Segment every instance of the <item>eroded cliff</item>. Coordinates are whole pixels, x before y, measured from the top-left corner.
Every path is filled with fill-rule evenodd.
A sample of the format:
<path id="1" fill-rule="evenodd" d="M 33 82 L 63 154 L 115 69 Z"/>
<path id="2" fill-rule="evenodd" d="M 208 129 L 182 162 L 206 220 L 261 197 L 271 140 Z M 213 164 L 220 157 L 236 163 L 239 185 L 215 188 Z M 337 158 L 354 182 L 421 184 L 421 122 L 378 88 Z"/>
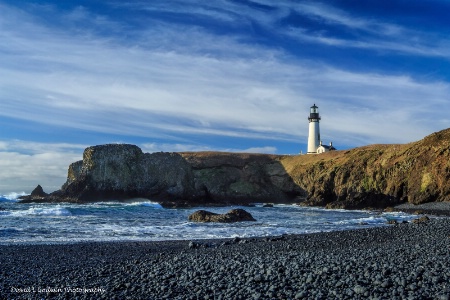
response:
<path id="1" fill-rule="evenodd" d="M 67 180 L 60 190 L 49 194 L 46 198 L 29 196 L 23 198 L 23 202 L 86 202 L 110 200 L 124 200 L 132 198 L 146 198 L 158 201 L 169 207 L 182 206 L 248 204 L 254 202 L 293 202 L 296 196 L 306 196 L 305 192 L 298 187 L 284 169 L 279 160 L 281 156 L 271 155 L 207 152 L 185 153 L 144 153 L 137 146 L 122 144 L 111 144 L 89 147 L 84 151 L 83 160 L 73 163 L 69 166 Z"/>
<path id="2" fill-rule="evenodd" d="M 293 182 L 292 178 L 286 171 L 281 162 L 283 156 L 263 154 L 231 153 L 216 152 L 193 152 L 189 153 L 179 153 L 191 167 L 193 174 L 194 182 L 193 182 L 196 195 L 200 196 L 209 203 L 239 203 L 246 204 L 256 202 L 265 202 L 284 203 L 297 201 L 301 197 L 306 197 L 306 192 Z"/>
<path id="3" fill-rule="evenodd" d="M 118 200 L 139 197 L 161 199 L 191 199 L 195 192 L 193 188 L 193 173 L 191 168 L 181 155 L 176 153 L 143 153 L 141 149 L 135 145 L 119 144 L 111 144 L 89 147 L 83 152 L 83 160 L 74 163 L 69 166 L 67 181 L 60 190 L 51 194 L 50 201 L 61 199 L 70 202 L 84 202 L 108 200 Z"/>
<path id="4" fill-rule="evenodd" d="M 352 149 L 347 151 L 338 151 L 317 155 L 284 157 L 282 164 L 298 186 L 307 191 L 308 197 L 305 205 L 325 205 L 332 208 L 351 208 L 384 207 L 406 202 L 417 204 L 435 201 L 450 201 L 450 128 L 428 136 L 422 140 L 413 143 L 400 145 L 374 145 Z"/>
<path id="5" fill-rule="evenodd" d="M 144 153 L 137 146 L 114 144 L 89 147 L 84 151 L 83 160 L 69 165 L 67 181 L 60 190 L 39 198 L 28 197 L 23 201 L 53 201 L 86 202 L 108 200 L 118 200 L 139 197 L 152 199 L 169 206 L 181 206 L 247 204 L 254 202 L 292 203 L 300 202 L 306 205 L 316 205 L 337 208 L 352 208 L 385 207 L 404 202 L 410 202 L 416 204 L 434 201 L 450 201 L 450 128 L 433 134 L 418 142 L 401 145 L 374 145 L 343 151 L 335 151 L 317 155 L 296 155 L 298 156 L 212 152 L 168 153 Z"/>

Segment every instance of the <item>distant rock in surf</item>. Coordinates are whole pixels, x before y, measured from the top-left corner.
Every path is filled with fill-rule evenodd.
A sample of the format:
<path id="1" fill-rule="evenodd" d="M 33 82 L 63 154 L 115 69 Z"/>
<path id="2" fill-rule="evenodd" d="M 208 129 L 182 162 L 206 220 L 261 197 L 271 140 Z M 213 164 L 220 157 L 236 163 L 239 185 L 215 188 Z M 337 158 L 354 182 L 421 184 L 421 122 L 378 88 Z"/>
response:
<path id="1" fill-rule="evenodd" d="M 30 195 L 21 196 L 18 198 L 22 203 L 31 202 L 41 202 L 46 200 L 46 197 L 50 194 L 45 193 L 41 185 L 37 185 L 37 187 L 32 191 Z"/>
<path id="2" fill-rule="evenodd" d="M 188 217 L 189 221 L 198 222 L 208 222 L 229 223 L 247 221 L 256 221 L 251 214 L 246 211 L 242 209 L 233 209 L 228 212 L 224 214 L 218 214 L 203 210 L 199 210 L 193 213 Z"/>
<path id="3" fill-rule="evenodd" d="M 38 185 L 31 193 L 30 195 L 33 197 L 44 197 L 48 196 L 48 194 L 44 192 L 44 191 L 41 185 Z"/>

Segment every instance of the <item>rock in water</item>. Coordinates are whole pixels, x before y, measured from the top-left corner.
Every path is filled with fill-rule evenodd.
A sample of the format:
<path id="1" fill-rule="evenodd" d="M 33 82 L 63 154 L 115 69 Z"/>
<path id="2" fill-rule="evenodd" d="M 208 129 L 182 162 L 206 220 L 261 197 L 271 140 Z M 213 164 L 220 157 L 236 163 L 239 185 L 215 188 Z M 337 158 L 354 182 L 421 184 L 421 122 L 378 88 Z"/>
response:
<path id="1" fill-rule="evenodd" d="M 251 214 L 246 211 L 242 209 L 233 209 L 225 214 L 218 214 L 203 210 L 199 210 L 193 213 L 188 217 L 189 221 L 198 222 L 211 222 L 228 223 L 246 221 L 256 221 Z"/>
<path id="2" fill-rule="evenodd" d="M 44 192 L 42 187 L 39 184 L 31 193 L 30 195 L 21 196 L 18 198 L 22 203 L 39 202 L 45 202 L 47 197 L 48 197 L 48 194 Z"/>
<path id="3" fill-rule="evenodd" d="M 412 222 L 416 224 L 421 224 L 426 223 L 431 219 L 427 216 L 423 216 L 417 219 L 413 219 Z"/>
<path id="4" fill-rule="evenodd" d="M 224 215 L 224 220 L 227 222 L 231 222 L 250 221 L 256 221 L 251 214 L 246 211 L 242 209 L 233 209 Z"/>
<path id="5" fill-rule="evenodd" d="M 48 194 L 44 192 L 43 188 L 41 188 L 43 187 L 39 185 L 32 191 L 30 196 L 33 197 L 46 197 Z"/>

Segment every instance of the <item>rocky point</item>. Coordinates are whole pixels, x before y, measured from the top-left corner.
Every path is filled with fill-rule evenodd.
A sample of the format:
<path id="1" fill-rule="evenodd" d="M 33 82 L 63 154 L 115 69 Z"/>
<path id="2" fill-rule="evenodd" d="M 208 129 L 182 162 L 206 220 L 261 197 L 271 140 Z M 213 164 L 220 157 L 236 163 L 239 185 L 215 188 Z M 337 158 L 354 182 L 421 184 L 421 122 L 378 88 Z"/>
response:
<path id="1" fill-rule="evenodd" d="M 155 153 L 143 153 L 139 147 L 125 144 L 112 144 L 89 147 L 84 151 L 83 160 L 70 164 L 66 183 L 60 189 L 48 195 L 40 191 L 22 198 L 22 202 L 84 202 L 127 199 L 140 197 L 155 200 L 167 207 L 214 205 L 250 204 L 255 202 L 286 203 L 297 203 L 334 208 L 382 208 L 408 202 L 414 204 L 433 202 L 450 201 L 450 128 L 428 136 L 417 142 L 407 144 L 373 145 L 341 151 L 334 151 L 316 155 L 279 155 L 217 152 Z"/>

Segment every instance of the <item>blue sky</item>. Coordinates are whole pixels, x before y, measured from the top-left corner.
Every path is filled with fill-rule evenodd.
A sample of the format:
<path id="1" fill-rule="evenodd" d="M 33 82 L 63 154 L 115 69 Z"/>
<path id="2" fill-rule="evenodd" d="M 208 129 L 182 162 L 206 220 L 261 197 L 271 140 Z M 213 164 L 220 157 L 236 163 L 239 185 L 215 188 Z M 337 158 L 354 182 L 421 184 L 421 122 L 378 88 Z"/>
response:
<path id="1" fill-rule="evenodd" d="M 48 191 L 56 190 L 65 182 L 68 164 L 81 158 L 84 147 L 107 143 L 129 143 L 138 145 L 146 152 L 216 150 L 292 154 L 306 151 L 309 107 L 316 102 L 321 114 L 321 136 L 325 143 L 332 141 L 335 148 L 344 149 L 375 143 L 406 143 L 418 140 L 433 132 L 450 127 L 450 40 L 450 2 L 442 0 L 416 1 L 302 1 L 236 0 L 196 1 L 192 0 L 118 1 L 0 1 L 0 194 L 23 191 L 29 192 L 39 183 Z"/>

